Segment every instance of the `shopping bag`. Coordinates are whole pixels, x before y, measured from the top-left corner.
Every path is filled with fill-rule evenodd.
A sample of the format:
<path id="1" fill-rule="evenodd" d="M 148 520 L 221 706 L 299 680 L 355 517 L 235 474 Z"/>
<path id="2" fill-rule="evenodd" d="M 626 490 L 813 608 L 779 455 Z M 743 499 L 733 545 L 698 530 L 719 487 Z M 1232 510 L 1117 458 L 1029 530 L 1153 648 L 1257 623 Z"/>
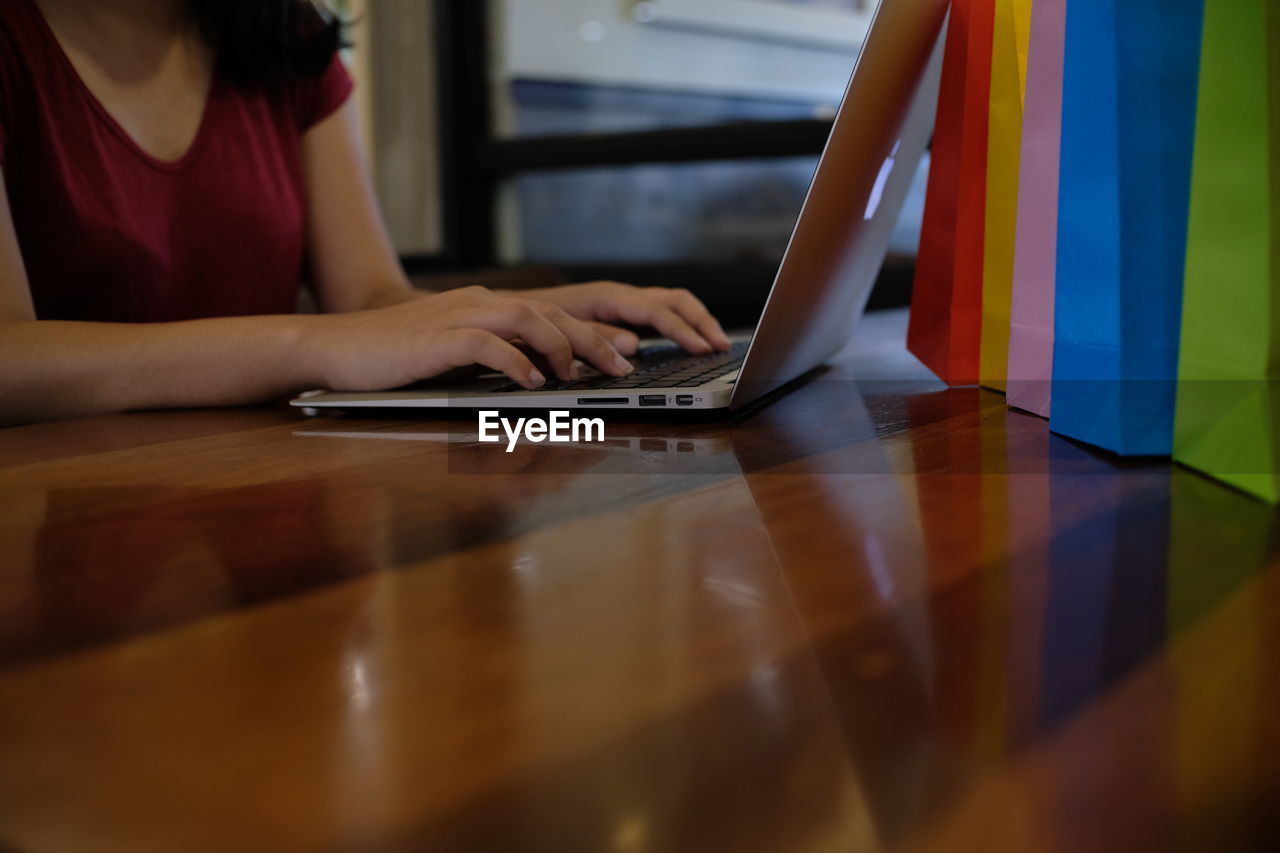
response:
<path id="1" fill-rule="evenodd" d="M 1000 391 L 1005 391 L 1010 328 L 1011 302 L 1024 100 L 1026 87 L 1026 67 L 1032 0 L 996 0 L 991 65 L 983 275 L 983 300 L 980 355 L 980 379 L 982 385 Z"/>
<path id="2" fill-rule="evenodd" d="M 1175 450 L 1176 460 L 1270 501 L 1280 501 L 1280 479 L 1277 474 L 1280 415 L 1276 381 L 1280 366 L 1280 187 L 1280 8 L 1274 0 L 1206 0 L 1202 63 L 1189 230 Z"/>
<path id="3" fill-rule="evenodd" d="M 954 385 L 973 385 L 978 381 L 982 311 L 982 279 L 988 146 L 988 117 L 995 0 L 954 0 L 951 10 L 923 224 L 914 285 L 908 343 L 909 349 L 942 380 Z"/>
<path id="4" fill-rule="evenodd" d="M 1125 455 L 1167 455 L 1172 451 L 1179 336 L 1203 0 L 1073 0 L 1068 4 L 1064 75 L 1051 428 L 1065 436 Z"/>
<path id="5" fill-rule="evenodd" d="M 1052 371 L 1059 164 L 1062 118 L 1063 57 L 1065 42 L 1066 0 L 1035 0 L 1032 13 L 1018 191 L 1018 204 L 1009 337 L 1007 400 L 1011 406 L 1046 417 L 1050 416 Z"/>

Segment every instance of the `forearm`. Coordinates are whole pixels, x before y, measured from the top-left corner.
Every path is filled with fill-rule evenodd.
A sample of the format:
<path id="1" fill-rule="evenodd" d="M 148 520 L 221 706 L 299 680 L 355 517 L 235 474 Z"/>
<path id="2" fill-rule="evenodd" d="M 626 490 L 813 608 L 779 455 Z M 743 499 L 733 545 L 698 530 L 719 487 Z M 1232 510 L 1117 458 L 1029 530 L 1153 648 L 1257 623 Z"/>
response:
<path id="1" fill-rule="evenodd" d="M 308 344 L 309 327 L 322 318 L 281 316 L 200 320 L 180 323 L 138 325 L 34 321 L 0 322 L 0 423 L 10 424 L 141 409 L 235 406 L 260 403 L 321 385 L 316 355 Z"/>

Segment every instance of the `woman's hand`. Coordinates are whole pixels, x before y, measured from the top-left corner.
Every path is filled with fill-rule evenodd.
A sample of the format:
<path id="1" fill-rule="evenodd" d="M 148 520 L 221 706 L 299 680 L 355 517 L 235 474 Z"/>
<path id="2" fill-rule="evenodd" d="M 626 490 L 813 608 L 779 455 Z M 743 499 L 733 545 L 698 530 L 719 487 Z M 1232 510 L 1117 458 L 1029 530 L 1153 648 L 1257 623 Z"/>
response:
<path id="1" fill-rule="evenodd" d="M 731 345 L 721 326 L 702 303 L 686 289 L 641 288 L 610 282 L 585 284 L 517 292 L 525 298 L 556 305 L 573 317 L 590 325 L 609 339 L 617 350 L 628 355 L 634 354 L 638 345 L 637 335 L 612 324 L 621 323 L 636 327 L 650 327 L 692 353 L 701 354 L 730 349 Z"/>
<path id="2" fill-rule="evenodd" d="M 512 343 L 517 340 L 534 353 L 541 355 L 561 380 L 569 381 L 577 377 L 576 358 L 591 364 L 609 376 L 625 376 L 634 370 L 609 340 L 550 300 L 496 294 L 478 286 L 426 296 L 387 308 L 350 314 L 319 317 L 304 338 L 304 351 L 315 358 L 321 383 L 334 391 L 377 391 L 400 387 L 476 363 L 502 373 L 530 391 L 545 386 L 546 378 L 526 353 Z"/>

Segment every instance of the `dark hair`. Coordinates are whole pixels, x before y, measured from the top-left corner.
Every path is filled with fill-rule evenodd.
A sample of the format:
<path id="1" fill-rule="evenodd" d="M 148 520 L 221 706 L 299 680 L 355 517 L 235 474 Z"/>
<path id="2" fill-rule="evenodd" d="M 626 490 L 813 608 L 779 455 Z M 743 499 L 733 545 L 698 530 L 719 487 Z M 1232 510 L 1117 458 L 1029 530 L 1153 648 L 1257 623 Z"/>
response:
<path id="1" fill-rule="evenodd" d="M 214 51 L 219 73 L 237 85 L 245 87 L 271 87 L 293 80 L 318 77 L 326 70 L 336 53 L 346 45 L 344 21 L 309 0 L 188 0 L 190 11 L 202 36 Z"/>

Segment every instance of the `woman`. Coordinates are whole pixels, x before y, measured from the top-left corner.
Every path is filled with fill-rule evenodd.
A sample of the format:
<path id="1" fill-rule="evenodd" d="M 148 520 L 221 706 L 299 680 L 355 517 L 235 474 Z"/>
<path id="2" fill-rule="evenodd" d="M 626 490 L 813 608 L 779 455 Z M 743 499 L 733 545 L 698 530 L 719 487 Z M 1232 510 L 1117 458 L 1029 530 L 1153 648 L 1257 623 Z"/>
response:
<path id="1" fill-rule="evenodd" d="M 637 337 L 614 324 L 654 328 L 696 354 L 729 347 L 722 328 L 688 292 L 600 283 L 504 295 L 478 288 L 439 294 L 412 292 L 389 244 L 362 161 L 349 79 L 338 57 L 342 28 L 306 0 L 3 0 L 0 4 L 0 384 L 0 421 L 14 423 L 125 410 L 253 404 L 316 387 L 353 391 L 386 390 L 471 365 L 483 365 L 533 390 L 547 382 L 529 355 L 539 356 L 563 380 L 574 376 L 577 358 L 611 375 L 626 375 Z M 313 287 L 325 315 L 292 315 L 303 279 Z"/>

